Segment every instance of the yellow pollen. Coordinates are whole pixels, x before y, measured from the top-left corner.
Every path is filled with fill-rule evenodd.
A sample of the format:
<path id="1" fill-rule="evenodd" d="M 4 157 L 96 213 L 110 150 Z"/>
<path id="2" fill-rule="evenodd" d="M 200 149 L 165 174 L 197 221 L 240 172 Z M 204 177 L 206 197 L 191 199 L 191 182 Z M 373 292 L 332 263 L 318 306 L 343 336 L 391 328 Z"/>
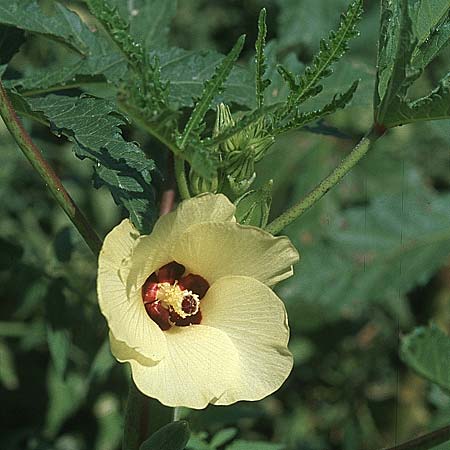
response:
<path id="1" fill-rule="evenodd" d="M 167 308 L 171 306 L 178 315 L 183 318 L 196 314 L 198 312 L 199 304 L 199 299 L 197 294 L 193 294 L 190 290 L 181 290 L 179 286 L 177 280 L 173 285 L 167 282 L 160 283 L 158 284 L 157 299 L 161 302 L 163 306 Z M 195 310 L 191 313 L 186 313 L 182 308 L 182 303 L 185 297 L 187 297 L 190 296 L 195 300 L 196 306 Z"/>

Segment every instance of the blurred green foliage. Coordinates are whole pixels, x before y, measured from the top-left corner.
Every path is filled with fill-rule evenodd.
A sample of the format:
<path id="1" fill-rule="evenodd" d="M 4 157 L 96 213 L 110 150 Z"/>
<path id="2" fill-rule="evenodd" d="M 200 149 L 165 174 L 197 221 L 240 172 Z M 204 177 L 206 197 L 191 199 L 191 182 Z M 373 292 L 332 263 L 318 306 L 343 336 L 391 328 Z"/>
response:
<path id="1" fill-rule="evenodd" d="M 399 360 L 399 335 L 432 321 L 450 333 L 450 120 L 408 125 L 393 131 L 332 191 L 286 231 L 303 256 L 292 277 L 277 289 L 287 305 L 292 334 L 290 347 L 295 357 L 295 368 L 285 385 L 274 395 L 259 402 L 184 412 L 194 434 L 186 447 L 190 450 L 273 450 L 370 449 L 387 445 L 445 424 L 450 416 L 449 373 L 437 379 L 440 389 L 415 375 Z M 3 158 L 0 168 L 0 297 L 0 448 L 11 450 L 113 450 L 120 447 L 127 382 L 126 369 L 115 362 L 109 352 L 106 323 L 97 308 L 95 291 L 96 261 L 34 173 L 1 124 L 0 137 Z M 366 0 L 360 38 L 351 42 L 351 49 L 330 79 L 324 81 L 324 92 L 343 92 L 357 77 L 362 80 L 350 106 L 308 129 L 283 136 L 259 165 L 257 189 L 273 179 L 272 218 L 284 210 L 322 179 L 355 144 L 371 124 L 378 21 L 378 3 Z M 259 9 L 267 7 L 268 37 L 267 59 L 276 57 L 291 68 L 310 63 L 322 37 L 336 25 L 347 1 L 269 0 L 222 1 L 181 0 L 168 40 L 171 45 L 190 50 L 186 70 L 195 70 L 192 58 L 200 58 L 205 47 L 226 53 L 241 33 L 249 34 L 240 63 L 250 63 Z M 26 120 L 26 125 L 79 205 L 102 235 L 112 228 L 126 212 L 117 207 L 105 189 L 92 189 L 92 164 L 75 159 L 67 140 L 56 137 L 38 123 Z M 41 38 L 28 39 L 8 70 L 25 71 L 30 67 L 43 69 L 69 63 L 56 45 Z M 429 351 L 426 346 L 443 345 L 436 358 L 450 359 L 449 347 L 436 331 L 408 335 L 401 356 L 420 373 L 429 368 L 423 358 Z M 448 70 L 449 48 L 431 64 L 412 88 L 419 95 L 427 93 Z M 121 126 L 128 141 L 137 140 L 164 173 L 166 162 L 159 145 L 132 127 Z M 235 85 L 230 100 L 248 95 Z M 275 97 L 281 96 L 276 81 L 267 90 Z M 82 3 L 69 2 L 83 13 Z M 323 107 L 312 98 L 307 105 Z"/>

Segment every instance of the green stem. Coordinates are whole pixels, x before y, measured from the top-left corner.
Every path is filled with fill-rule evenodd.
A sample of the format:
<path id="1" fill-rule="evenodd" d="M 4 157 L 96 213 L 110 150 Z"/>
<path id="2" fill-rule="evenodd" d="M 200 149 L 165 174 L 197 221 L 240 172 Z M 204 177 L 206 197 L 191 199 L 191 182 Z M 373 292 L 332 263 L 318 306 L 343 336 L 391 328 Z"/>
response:
<path id="1" fill-rule="evenodd" d="M 86 218 L 65 189 L 59 178 L 43 156 L 39 148 L 33 142 L 17 116 L 13 107 L 1 82 L 0 83 L 0 113 L 7 128 L 26 157 L 45 183 L 55 199 L 65 212 L 95 255 L 99 253 L 102 243 L 100 239 Z"/>
<path id="2" fill-rule="evenodd" d="M 286 211 L 266 226 L 265 230 L 273 234 L 278 233 L 304 213 L 316 203 L 352 169 L 372 147 L 376 140 L 382 136 L 383 132 L 374 127 L 367 133 L 347 157 L 343 159 L 339 165 L 324 179 L 302 200 Z"/>
<path id="3" fill-rule="evenodd" d="M 129 392 L 126 408 L 124 430 L 122 450 L 138 450 L 143 441 L 147 438 L 148 429 L 147 431 L 148 418 L 147 415 L 148 410 L 147 399 L 136 387 L 132 379 L 130 379 Z"/>
<path id="4" fill-rule="evenodd" d="M 190 198 L 190 194 L 185 172 L 185 164 L 184 160 L 176 156 L 175 156 L 174 160 L 175 170 L 175 175 L 179 190 L 181 196 L 184 200 Z"/>
<path id="5" fill-rule="evenodd" d="M 444 427 L 401 444 L 391 447 L 382 449 L 385 450 L 427 450 L 433 448 L 450 440 L 450 425 Z"/>

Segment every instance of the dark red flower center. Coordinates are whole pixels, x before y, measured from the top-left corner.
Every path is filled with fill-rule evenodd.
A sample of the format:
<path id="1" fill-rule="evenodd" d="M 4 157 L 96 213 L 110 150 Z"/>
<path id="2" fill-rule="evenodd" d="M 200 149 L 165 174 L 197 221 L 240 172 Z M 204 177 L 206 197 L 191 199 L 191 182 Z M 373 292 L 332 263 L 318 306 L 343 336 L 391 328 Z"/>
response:
<path id="1" fill-rule="evenodd" d="M 174 261 L 165 265 L 148 277 L 142 288 L 142 297 L 144 305 L 149 316 L 164 331 L 169 329 L 173 326 L 186 326 L 200 324 L 202 317 L 200 306 L 200 301 L 205 295 L 209 288 L 209 284 L 201 275 L 189 274 L 184 275 L 186 267 Z"/>

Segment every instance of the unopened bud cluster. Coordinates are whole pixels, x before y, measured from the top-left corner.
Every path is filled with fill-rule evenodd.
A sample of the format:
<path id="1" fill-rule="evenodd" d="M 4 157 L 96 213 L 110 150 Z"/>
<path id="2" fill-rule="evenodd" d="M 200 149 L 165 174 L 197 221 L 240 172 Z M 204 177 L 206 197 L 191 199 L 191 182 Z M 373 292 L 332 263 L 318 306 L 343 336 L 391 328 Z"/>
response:
<path id="1" fill-rule="evenodd" d="M 264 117 L 254 124 L 242 130 L 218 145 L 213 151 L 217 152 L 221 164 L 220 173 L 211 180 L 206 180 L 191 170 L 190 175 L 191 188 L 194 194 L 198 194 L 204 192 L 216 192 L 226 183 L 234 195 L 240 196 L 249 189 L 256 177 L 255 164 L 263 158 L 267 151 L 274 141 L 274 137 L 268 133 Z M 217 112 L 215 124 L 213 131 L 213 138 L 217 137 L 236 125 L 228 106 L 222 103 L 217 106 Z"/>

